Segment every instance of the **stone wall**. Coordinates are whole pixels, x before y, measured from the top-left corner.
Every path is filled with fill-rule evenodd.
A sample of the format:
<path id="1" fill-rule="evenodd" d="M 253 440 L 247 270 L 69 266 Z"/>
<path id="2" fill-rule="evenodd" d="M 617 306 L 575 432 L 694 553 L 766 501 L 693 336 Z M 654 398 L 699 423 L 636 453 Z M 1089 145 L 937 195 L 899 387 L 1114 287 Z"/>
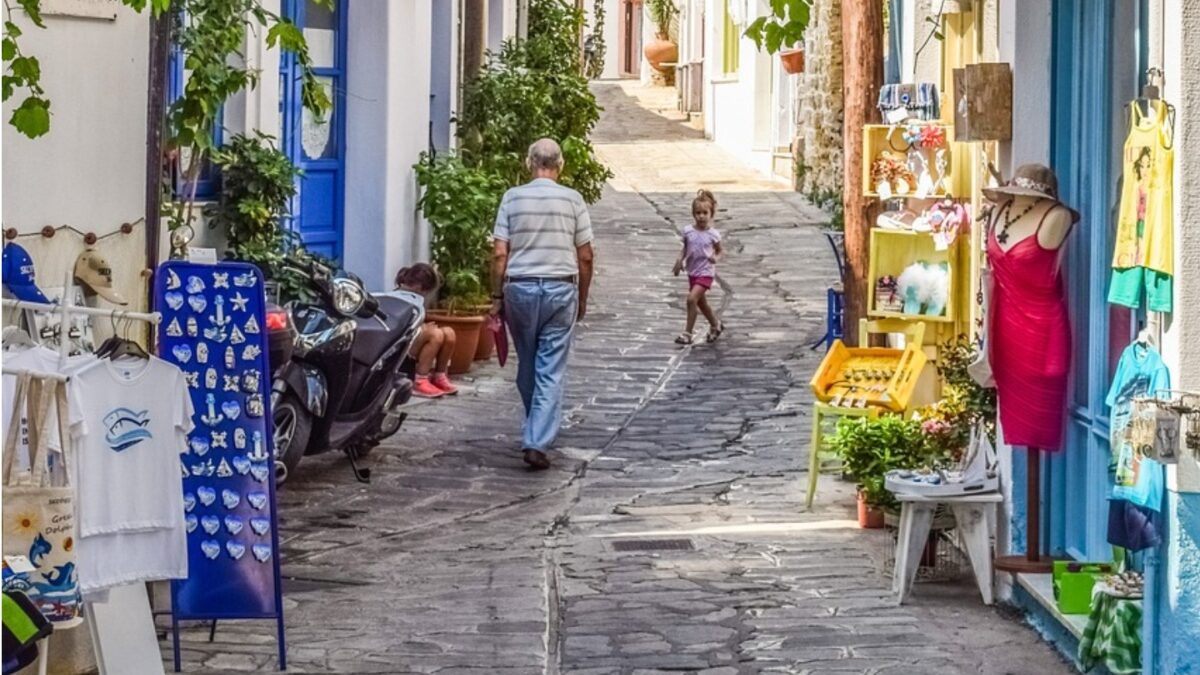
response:
<path id="1" fill-rule="evenodd" d="M 806 71 L 797 78 L 797 135 L 794 148 L 797 170 L 797 188 L 804 192 L 841 192 L 843 168 L 843 73 L 841 27 L 841 0 L 814 0 L 812 18 L 805 37 Z"/>

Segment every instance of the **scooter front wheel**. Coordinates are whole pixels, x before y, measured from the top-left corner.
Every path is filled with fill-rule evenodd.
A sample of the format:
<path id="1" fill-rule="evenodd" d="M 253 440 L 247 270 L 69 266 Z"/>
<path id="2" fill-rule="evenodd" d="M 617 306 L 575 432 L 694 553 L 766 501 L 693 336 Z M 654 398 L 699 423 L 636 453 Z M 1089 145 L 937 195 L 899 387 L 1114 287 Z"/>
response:
<path id="1" fill-rule="evenodd" d="M 281 485 L 292 475 L 303 457 L 310 438 L 312 427 L 312 420 L 307 411 L 293 393 L 288 392 L 273 409 L 274 435 L 274 445 L 277 460 L 285 469 L 276 473 L 276 484 Z"/>

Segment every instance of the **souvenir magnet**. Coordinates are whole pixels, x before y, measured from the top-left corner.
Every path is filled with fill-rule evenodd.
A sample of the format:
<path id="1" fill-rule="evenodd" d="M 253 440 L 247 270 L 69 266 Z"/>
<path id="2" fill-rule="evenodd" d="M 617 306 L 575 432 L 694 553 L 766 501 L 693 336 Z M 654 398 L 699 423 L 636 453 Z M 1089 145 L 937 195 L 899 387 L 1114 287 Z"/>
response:
<path id="1" fill-rule="evenodd" d="M 246 393 L 255 393 L 258 391 L 261 377 L 260 372 L 256 369 L 252 369 L 245 371 L 242 377 L 242 387 Z"/>
<path id="2" fill-rule="evenodd" d="M 222 431 L 212 431 L 212 448 L 227 448 L 226 438 L 228 432 Z"/>
<path id="3" fill-rule="evenodd" d="M 224 375 L 224 391 L 229 392 L 238 392 L 239 378 L 237 375 Z"/>
<path id="4" fill-rule="evenodd" d="M 250 527 L 257 535 L 262 536 L 266 535 L 270 529 L 270 519 L 265 517 L 257 516 L 250 518 Z"/>
<path id="5" fill-rule="evenodd" d="M 169 292 L 164 294 L 164 300 L 171 309 L 177 311 L 182 308 L 185 301 L 185 298 L 183 294 L 179 292 Z"/>
<path id="6" fill-rule="evenodd" d="M 254 509 L 258 510 L 262 510 L 268 502 L 268 495 L 263 492 L 252 492 L 247 494 L 247 500 Z"/>
<path id="7" fill-rule="evenodd" d="M 200 545 L 202 551 L 207 558 L 211 560 L 215 560 L 220 555 L 221 547 L 219 542 L 215 540 L 203 540 Z"/>
<path id="8" fill-rule="evenodd" d="M 236 400 L 229 400 L 222 403 L 221 408 L 222 412 L 228 420 L 235 421 L 240 416 L 241 410 L 240 406 Z"/>
<path id="9" fill-rule="evenodd" d="M 240 275 L 239 275 L 234 278 L 234 285 L 239 287 L 252 288 L 256 283 L 257 279 L 253 272 L 248 271 Z"/>
<path id="10" fill-rule="evenodd" d="M 226 349 L 224 356 L 224 361 L 226 370 L 233 370 L 236 366 L 236 354 L 234 348 L 231 346 Z"/>
<path id="11" fill-rule="evenodd" d="M 214 272 L 213 277 L 213 289 L 224 288 L 229 289 L 229 272 Z"/>
<path id="12" fill-rule="evenodd" d="M 232 467 L 241 475 L 246 475 L 249 473 L 251 466 L 250 460 L 244 455 L 237 455 L 232 458 Z"/>
<path id="13" fill-rule="evenodd" d="M 196 502 L 196 497 L 192 492 L 188 492 L 184 494 L 184 501 L 185 511 L 190 513 L 195 508 Z"/>
<path id="14" fill-rule="evenodd" d="M 234 515 L 228 515 L 224 517 L 224 524 L 228 532 L 232 535 L 238 535 L 244 528 L 244 522 L 241 517 Z"/>
<path id="15" fill-rule="evenodd" d="M 233 510 L 240 504 L 240 496 L 236 491 L 228 489 L 224 489 L 221 494 L 223 504 L 226 509 Z"/>
<path id="16" fill-rule="evenodd" d="M 203 476 L 207 477 L 212 477 L 215 473 L 215 466 L 211 458 L 205 461 Z"/>
<path id="17" fill-rule="evenodd" d="M 202 295 L 189 295 L 187 302 L 191 309 L 197 314 L 202 314 L 207 307 L 207 299 Z"/>
<path id="18" fill-rule="evenodd" d="M 196 515 L 188 513 L 185 518 L 186 529 L 189 534 L 195 531 L 198 525 L 198 519 Z"/>
<path id="19" fill-rule="evenodd" d="M 247 305 L 249 298 L 243 296 L 240 292 L 236 292 L 234 296 L 231 299 L 231 304 L 234 311 L 247 311 Z"/>
<path id="20" fill-rule="evenodd" d="M 187 363 L 191 360 L 192 354 L 192 348 L 185 344 L 177 344 L 172 349 L 172 353 L 176 360 L 181 363 Z"/>
<path id="21" fill-rule="evenodd" d="M 204 330 L 204 334 L 205 338 L 217 343 L 223 343 L 226 338 L 226 334 L 223 328 L 217 327 L 211 327 Z"/>
<path id="22" fill-rule="evenodd" d="M 181 458 L 180 465 L 182 478 L 187 478 L 191 476 L 190 470 Z"/>
<path id="23" fill-rule="evenodd" d="M 252 553 L 255 559 L 262 563 L 267 562 L 271 557 L 272 552 L 269 544 L 260 543 L 252 545 Z"/>
<path id="24" fill-rule="evenodd" d="M 259 482 L 265 482 L 270 474 L 270 469 L 266 463 L 257 463 L 252 464 L 251 471 L 252 476 Z"/>
<path id="25" fill-rule="evenodd" d="M 184 334 L 182 328 L 177 318 L 173 318 L 166 330 L 166 335 L 173 337 L 180 337 Z"/>
<path id="26" fill-rule="evenodd" d="M 195 317 L 188 317 L 186 324 L 186 329 L 188 337 L 197 337 L 199 333 L 198 330 L 198 324 Z"/>
<path id="27" fill-rule="evenodd" d="M 169 269 L 168 272 L 166 287 L 169 290 L 173 290 L 178 289 L 181 285 L 181 281 L 178 275 L 173 269 Z"/>
<path id="28" fill-rule="evenodd" d="M 218 385 L 218 377 L 216 369 L 210 366 L 205 373 L 205 388 L 211 390 L 216 389 Z"/>
<path id="29" fill-rule="evenodd" d="M 234 430 L 234 443 L 236 449 L 243 450 L 246 448 L 246 434 L 244 429 L 239 427 Z"/>
<path id="30" fill-rule="evenodd" d="M 232 317 L 226 317 L 224 313 L 224 306 L 225 300 L 224 296 L 217 295 L 214 300 L 215 312 L 215 316 L 210 316 L 209 321 L 219 327 L 223 327 L 230 323 Z"/>
<path id="31" fill-rule="evenodd" d="M 217 412 L 216 405 L 216 398 L 214 394 L 210 393 L 205 396 L 207 411 L 200 419 L 207 425 L 211 427 L 217 425 L 224 419 L 224 415 Z"/>
<path id="32" fill-rule="evenodd" d="M 234 326 L 230 334 L 229 340 L 231 344 L 236 345 L 244 343 L 246 339 L 244 335 L 238 327 Z"/>
<path id="33" fill-rule="evenodd" d="M 210 448 L 209 442 L 205 439 L 200 437 L 195 437 L 190 439 L 189 444 L 190 447 L 197 455 L 202 457 L 208 453 Z"/>
<path id="34" fill-rule="evenodd" d="M 198 380 L 199 374 L 198 372 L 185 372 L 184 374 L 188 387 L 193 388 L 198 388 L 199 386 Z"/>
<path id="35" fill-rule="evenodd" d="M 258 334 L 260 331 L 259 325 L 255 316 L 251 315 L 247 321 L 245 325 L 244 332 L 247 334 Z"/>
<path id="36" fill-rule="evenodd" d="M 196 347 L 196 352 L 197 362 L 203 364 L 207 364 L 209 351 L 207 343 L 201 341 Z"/>
<path id="37" fill-rule="evenodd" d="M 200 518 L 200 524 L 204 531 L 210 535 L 215 534 L 220 528 L 220 517 L 213 515 L 206 515 Z"/>
<path id="38" fill-rule="evenodd" d="M 245 545 L 233 540 L 230 540 L 226 542 L 225 548 L 230 557 L 235 560 L 239 560 L 244 554 L 246 549 Z"/>
<path id="39" fill-rule="evenodd" d="M 213 504 L 217 498 L 217 494 L 214 488 L 206 486 L 202 486 L 196 489 L 196 494 L 201 504 L 205 506 L 209 506 Z"/>
<path id="40" fill-rule="evenodd" d="M 258 394 L 253 394 L 247 398 L 245 411 L 248 417 L 257 418 L 264 416 L 264 406 L 262 396 Z"/>
<path id="41" fill-rule="evenodd" d="M 253 452 L 248 456 L 251 461 L 256 462 L 265 462 L 268 458 L 263 446 L 261 431 L 253 431 L 252 440 Z"/>
<path id="42" fill-rule="evenodd" d="M 227 478 L 234 475 L 233 470 L 226 459 L 222 458 L 216 469 L 216 477 Z"/>
<path id="43" fill-rule="evenodd" d="M 243 360 L 251 361 L 257 359 L 261 353 L 261 348 L 256 345 L 250 344 L 244 350 L 242 356 Z"/>
<path id="44" fill-rule="evenodd" d="M 197 294 L 202 293 L 205 289 L 205 283 L 197 276 L 193 275 L 188 277 L 188 281 L 186 289 L 189 294 Z"/>

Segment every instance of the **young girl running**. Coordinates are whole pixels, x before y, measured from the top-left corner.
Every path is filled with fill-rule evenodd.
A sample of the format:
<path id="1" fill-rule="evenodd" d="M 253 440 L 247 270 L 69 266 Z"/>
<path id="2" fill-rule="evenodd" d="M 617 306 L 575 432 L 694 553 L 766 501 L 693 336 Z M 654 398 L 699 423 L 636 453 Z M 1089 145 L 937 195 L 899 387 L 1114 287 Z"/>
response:
<path id="1" fill-rule="evenodd" d="M 683 244 L 681 252 L 674 266 L 673 274 L 677 276 L 686 268 L 689 284 L 687 307 L 686 329 L 674 340 L 678 344 L 685 345 L 693 343 L 693 333 L 698 313 L 703 313 L 710 325 L 706 338 L 707 343 L 717 340 L 724 328 L 709 304 L 706 295 L 716 277 L 716 264 L 723 255 L 720 233 L 712 226 L 717 206 L 716 199 L 710 191 L 701 188 L 692 202 L 694 224 L 685 228 L 682 236 Z"/>

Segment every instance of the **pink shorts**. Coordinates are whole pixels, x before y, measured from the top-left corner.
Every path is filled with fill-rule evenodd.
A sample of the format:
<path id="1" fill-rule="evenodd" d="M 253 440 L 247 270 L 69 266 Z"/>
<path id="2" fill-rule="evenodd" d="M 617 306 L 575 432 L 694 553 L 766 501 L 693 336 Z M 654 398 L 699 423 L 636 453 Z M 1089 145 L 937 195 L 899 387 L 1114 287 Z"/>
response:
<path id="1" fill-rule="evenodd" d="M 689 290 L 698 286 L 707 290 L 711 289 L 714 279 L 712 276 L 688 276 L 689 284 Z"/>

